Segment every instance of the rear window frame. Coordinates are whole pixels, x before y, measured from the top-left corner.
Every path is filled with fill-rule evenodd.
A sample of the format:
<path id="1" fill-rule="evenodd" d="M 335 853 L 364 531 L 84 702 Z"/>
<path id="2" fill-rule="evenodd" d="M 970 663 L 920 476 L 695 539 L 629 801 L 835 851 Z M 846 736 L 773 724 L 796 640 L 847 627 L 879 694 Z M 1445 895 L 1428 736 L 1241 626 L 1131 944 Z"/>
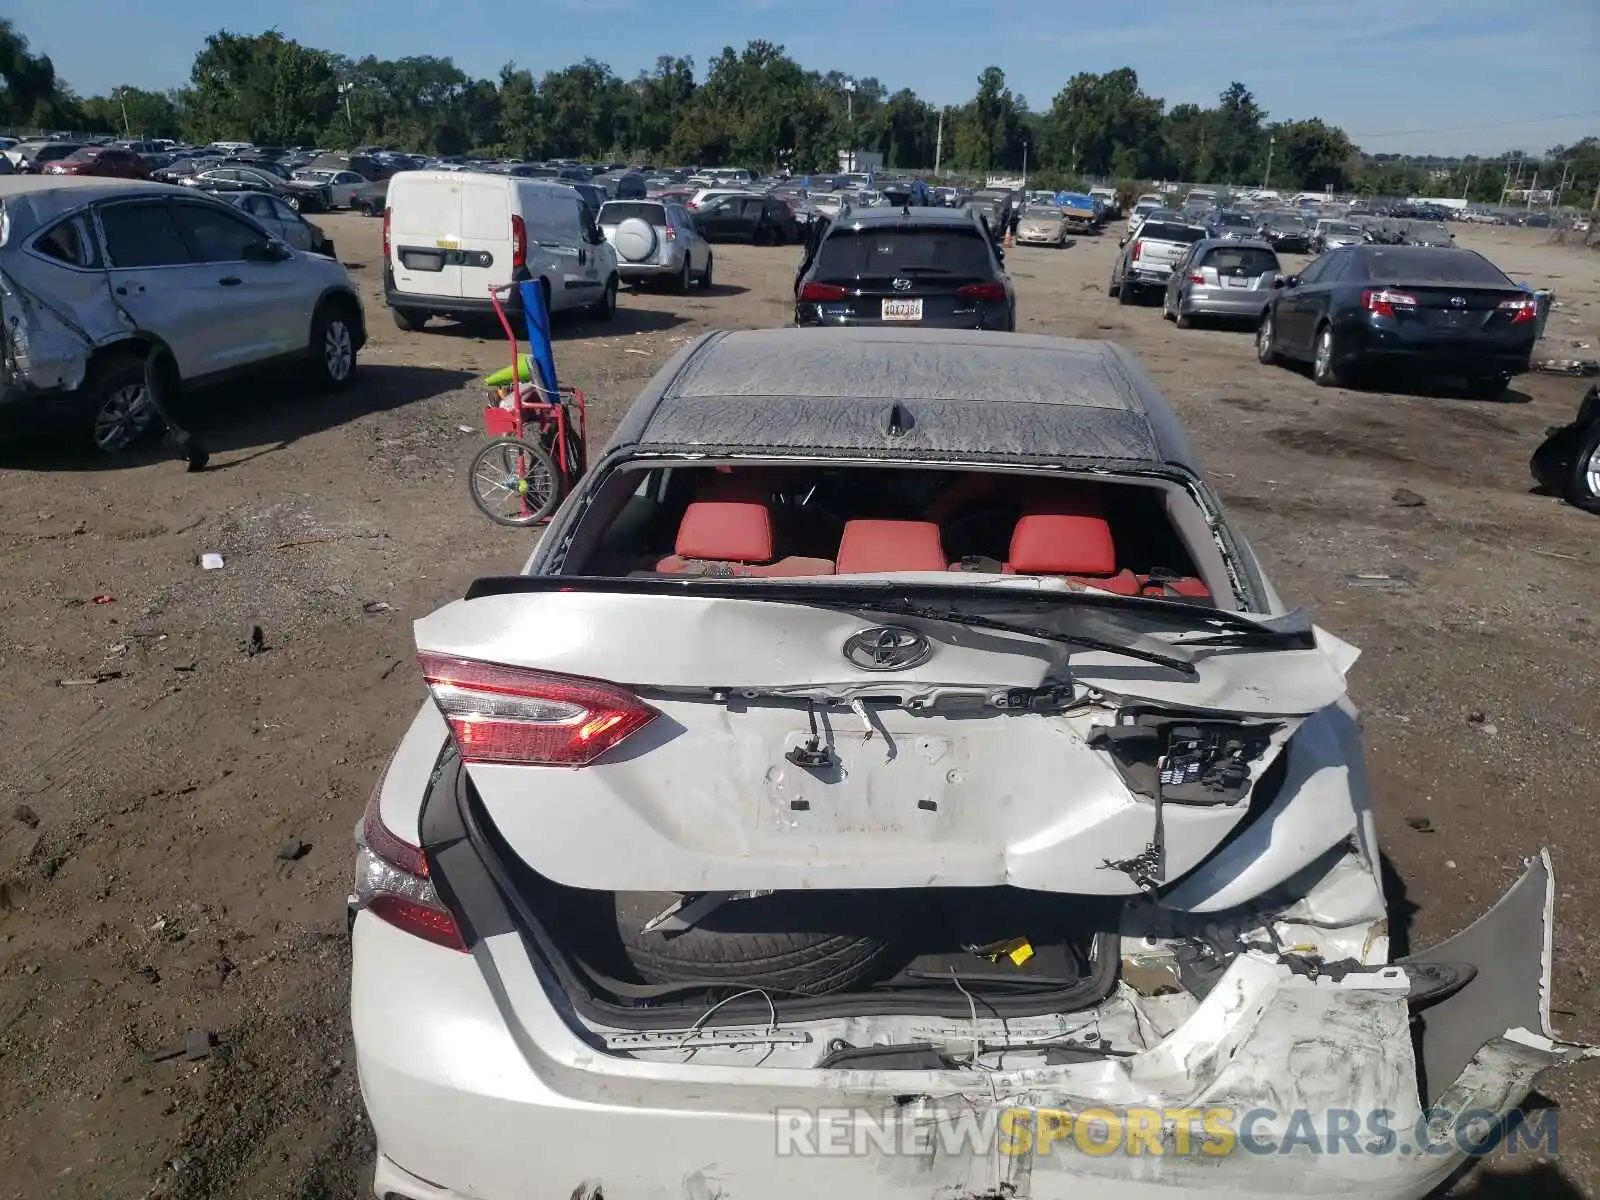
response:
<path id="1" fill-rule="evenodd" d="M 89 210 L 87 205 L 62 216 L 34 234 L 26 243 L 27 251 L 55 267 L 82 272 L 96 272 L 102 270 L 106 261 L 100 241 L 100 234 L 97 223 L 92 220 Z M 69 225 L 75 228 L 80 247 L 88 249 L 91 260 L 88 264 L 63 259 L 41 248 L 40 244 L 64 226 Z"/>
<path id="2" fill-rule="evenodd" d="M 648 219 L 653 226 L 658 224 L 664 226 L 671 223 L 671 215 L 665 202 L 658 200 L 642 199 L 630 199 L 626 200 L 609 200 L 602 204 L 595 218 L 597 224 L 619 223 L 629 219 Z M 607 209 L 623 206 L 636 206 L 653 210 L 653 216 L 645 218 L 639 212 L 620 217 L 614 222 L 609 219 Z"/>
<path id="3" fill-rule="evenodd" d="M 1174 244 L 1194 245 L 1208 236 L 1205 229 L 1176 222 L 1153 221 L 1148 218 L 1140 225 L 1137 240 L 1165 241 Z M 1156 230 L 1173 230 L 1194 235 L 1183 237 L 1170 237 L 1164 236 Z"/>
<path id="4" fill-rule="evenodd" d="M 1436 285 L 1463 284 L 1518 290 L 1516 283 L 1490 259 L 1474 250 L 1456 247 L 1426 247 L 1396 245 L 1363 247 L 1362 265 L 1369 280 L 1387 280 L 1399 285 L 1432 286 Z M 1470 262 L 1499 278 L 1477 278 L 1460 274 L 1417 274 L 1415 264 L 1436 264 L 1447 261 L 1457 263 Z M 1383 258 L 1394 258 L 1405 268 L 1397 273 L 1379 268 Z"/>
<path id="5" fill-rule="evenodd" d="M 1258 277 L 1271 271 L 1282 274 L 1282 263 L 1275 252 L 1268 248 L 1255 245 L 1228 245 L 1218 244 L 1210 247 L 1204 252 L 1204 256 L 1195 266 L 1199 268 L 1211 267 L 1220 271 L 1211 260 L 1217 255 L 1251 255 L 1262 256 L 1271 260 L 1272 266 L 1263 270 L 1252 273 L 1252 277 Z"/>
<path id="6" fill-rule="evenodd" d="M 843 224 L 832 225 L 819 245 L 810 270 L 811 277 L 824 280 L 841 279 L 858 279 L 884 273 L 857 269 L 847 276 L 824 271 L 825 255 L 830 245 L 845 240 L 857 243 L 860 239 L 881 237 L 887 234 L 900 235 L 908 234 L 954 238 L 969 241 L 980 248 L 984 258 L 986 278 L 997 281 L 1002 278 L 1003 269 L 994 254 L 993 242 L 974 223 L 971 227 L 955 223 L 924 223 L 907 221 L 855 227 Z M 835 253 L 848 253 L 842 245 Z M 868 266 L 863 255 L 860 268 Z M 951 274 L 964 274 L 952 270 Z"/>

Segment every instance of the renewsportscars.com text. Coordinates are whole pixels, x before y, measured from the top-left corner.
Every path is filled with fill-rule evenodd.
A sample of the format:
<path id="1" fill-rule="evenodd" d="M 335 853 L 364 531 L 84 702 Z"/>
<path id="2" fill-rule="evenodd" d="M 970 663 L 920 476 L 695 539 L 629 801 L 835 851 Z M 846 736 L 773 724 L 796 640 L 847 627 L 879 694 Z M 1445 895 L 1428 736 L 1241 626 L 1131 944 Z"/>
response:
<path id="1" fill-rule="evenodd" d="M 1498 1149 L 1508 1153 L 1535 1152 L 1553 1157 L 1557 1152 L 1557 1116 L 1555 1110 L 1511 1114 L 1503 1120 L 1490 1110 L 1431 1110 L 1415 1121 L 1405 1121 L 1389 1110 L 1328 1109 L 1318 1112 L 1227 1108 L 1087 1108 L 1073 1113 L 1063 1109 L 1014 1107 L 1005 1109 L 883 1113 L 859 1109 L 781 1109 L 776 1112 L 777 1154 L 807 1156 L 927 1155 L 1022 1156 L 1067 1153 L 1091 1155 L 1170 1156 L 1256 1154 L 1480 1156 Z"/>

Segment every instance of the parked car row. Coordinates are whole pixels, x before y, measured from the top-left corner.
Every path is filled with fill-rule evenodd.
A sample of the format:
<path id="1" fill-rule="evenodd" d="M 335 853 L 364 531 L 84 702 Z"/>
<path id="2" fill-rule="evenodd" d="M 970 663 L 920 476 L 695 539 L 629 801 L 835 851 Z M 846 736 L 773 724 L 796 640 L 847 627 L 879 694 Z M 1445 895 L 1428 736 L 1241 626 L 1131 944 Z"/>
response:
<path id="1" fill-rule="evenodd" d="M 1256 328 L 1258 357 L 1262 363 L 1299 362 L 1309 365 L 1315 382 L 1324 386 L 1356 386 L 1370 380 L 1405 374 L 1460 379 L 1475 396 L 1501 397 L 1513 377 L 1528 371 L 1537 333 L 1537 298 L 1480 254 L 1425 235 L 1398 245 L 1375 240 L 1352 223 L 1327 222 L 1306 240 L 1269 234 L 1290 226 L 1266 223 L 1267 236 L 1249 237 L 1214 219 L 1209 227 L 1147 216 L 1124 240 L 1112 270 L 1108 291 L 1124 305 L 1136 303 L 1141 294 L 1160 294 L 1162 314 L 1184 329 L 1206 318 L 1241 321 Z M 1324 249 L 1300 272 L 1286 272 L 1279 256 L 1290 245 Z"/>

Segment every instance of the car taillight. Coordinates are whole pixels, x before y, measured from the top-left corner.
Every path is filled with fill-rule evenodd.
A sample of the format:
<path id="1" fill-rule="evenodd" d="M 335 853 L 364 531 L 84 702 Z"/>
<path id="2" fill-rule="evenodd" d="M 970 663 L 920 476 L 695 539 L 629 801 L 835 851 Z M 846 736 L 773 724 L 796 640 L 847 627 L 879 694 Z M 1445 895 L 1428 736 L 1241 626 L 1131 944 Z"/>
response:
<path id="1" fill-rule="evenodd" d="M 798 299 L 803 302 L 819 302 L 843 300 L 848 294 L 846 289 L 841 286 L 826 283 L 808 282 L 801 288 Z"/>
<path id="2" fill-rule="evenodd" d="M 521 268 L 526 265 L 527 251 L 527 239 L 525 223 L 522 217 L 517 214 L 511 214 L 512 268 Z"/>
<path id="3" fill-rule="evenodd" d="M 1203 274 L 1199 272 L 1192 272 L 1189 276 L 1190 282 L 1197 284 L 1205 284 L 1206 280 Z"/>
<path id="4" fill-rule="evenodd" d="M 1002 301 L 1006 298 L 1004 286 L 997 282 L 985 282 L 961 286 L 956 289 L 956 294 L 959 298 L 987 301 Z"/>
<path id="5" fill-rule="evenodd" d="M 660 714 L 628 691 L 607 683 L 524 668 L 427 653 L 418 655 L 433 698 L 450 727 L 463 762 L 583 768 L 655 719 Z"/>
<path id="6" fill-rule="evenodd" d="M 1389 289 L 1363 291 L 1362 304 L 1365 309 L 1379 316 L 1394 317 L 1396 308 L 1414 308 L 1418 305 L 1416 298 L 1409 294 Z"/>
<path id="7" fill-rule="evenodd" d="M 383 256 L 387 262 L 390 256 L 391 223 L 392 209 L 387 206 L 384 211 L 382 229 L 382 244 Z"/>
<path id="8" fill-rule="evenodd" d="M 1534 321 L 1537 315 L 1537 300 L 1532 296 L 1524 298 L 1505 299 L 1497 305 L 1497 311 L 1513 313 L 1512 324 L 1528 323 Z"/>
<path id="9" fill-rule="evenodd" d="M 1142 241 L 1135 241 L 1131 254 L 1130 261 L 1137 262 L 1141 259 L 1143 245 Z"/>
<path id="10" fill-rule="evenodd" d="M 371 913 L 394 927 L 439 946 L 464 952 L 468 950 L 457 920 L 437 896 L 424 851 L 400 838 L 382 822 L 380 808 L 381 781 L 369 801 L 359 832 L 354 900 L 357 909 Z"/>
<path id="11" fill-rule="evenodd" d="M 670 225 L 663 226 L 663 236 L 665 241 L 670 242 L 675 241 L 677 236 L 675 228 Z"/>

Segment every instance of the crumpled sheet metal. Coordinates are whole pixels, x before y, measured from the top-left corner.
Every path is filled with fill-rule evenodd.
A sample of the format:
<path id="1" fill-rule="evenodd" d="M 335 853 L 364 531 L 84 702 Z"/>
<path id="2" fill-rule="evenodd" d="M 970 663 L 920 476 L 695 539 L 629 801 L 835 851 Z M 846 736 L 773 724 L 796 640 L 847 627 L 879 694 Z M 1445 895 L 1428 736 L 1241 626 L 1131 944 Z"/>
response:
<path id="1" fill-rule="evenodd" d="M 80 331 L 15 286 L 9 275 L 0 270 L 0 318 L 6 343 L 4 356 L 10 377 L 4 383 L 39 391 L 74 390 L 83 384 L 94 343 Z"/>

